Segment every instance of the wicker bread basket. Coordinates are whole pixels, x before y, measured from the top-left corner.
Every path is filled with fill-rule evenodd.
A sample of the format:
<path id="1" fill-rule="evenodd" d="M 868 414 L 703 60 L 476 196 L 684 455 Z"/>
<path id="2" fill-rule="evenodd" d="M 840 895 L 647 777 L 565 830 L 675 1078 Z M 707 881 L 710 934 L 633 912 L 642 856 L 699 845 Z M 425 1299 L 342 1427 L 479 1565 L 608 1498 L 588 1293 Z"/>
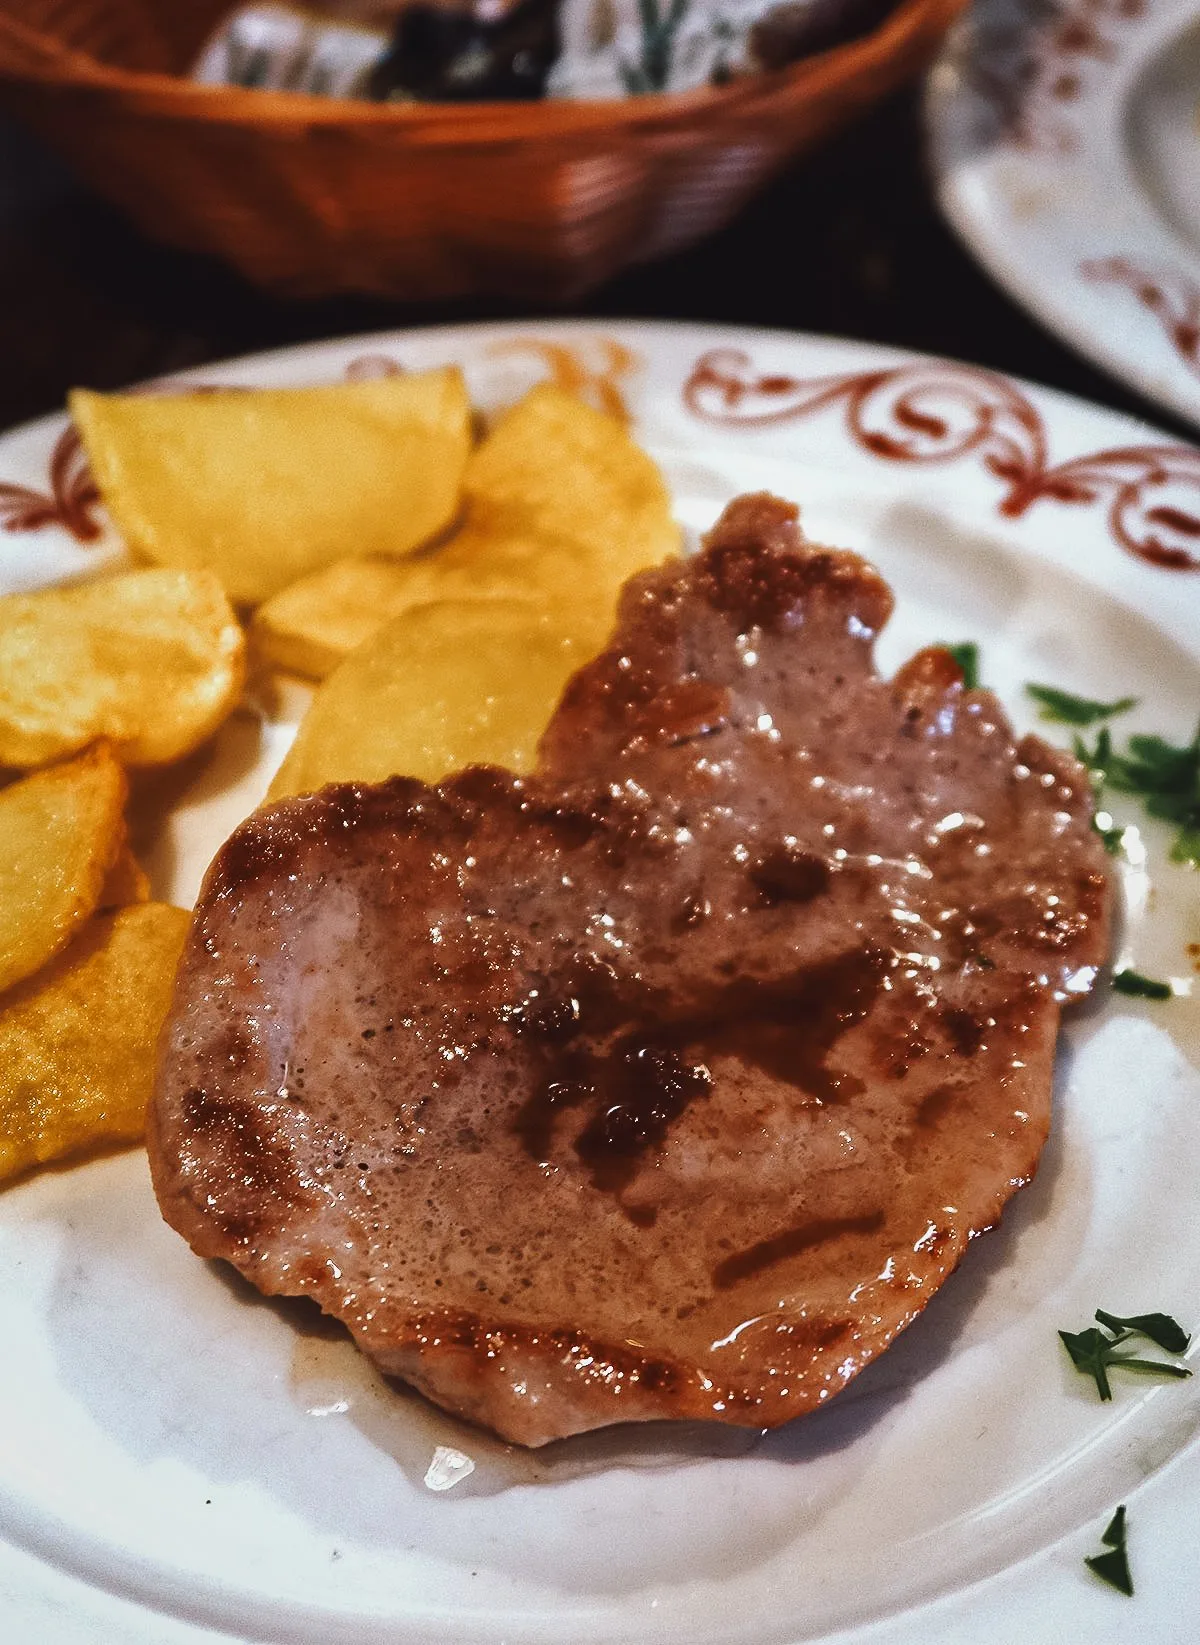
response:
<path id="1" fill-rule="evenodd" d="M 783 70 L 712 90 L 614 101 L 446 105 L 382 105 L 197 85 L 182 77 L 232 0 L 0 0 L 0 103 L 50 142 L 95 189 L 125 209 L 147 233 L 194 251 L 215 254 L 261 285 L 304 296 L 353 291 L 417 300 L 487 293 L 559 301 L 579 294 L 625 266 L 675 250 L 724 224 L 753 191 L 790 158 L 925 64 L 963 0 L 904 0 L 876 33 Z"/>

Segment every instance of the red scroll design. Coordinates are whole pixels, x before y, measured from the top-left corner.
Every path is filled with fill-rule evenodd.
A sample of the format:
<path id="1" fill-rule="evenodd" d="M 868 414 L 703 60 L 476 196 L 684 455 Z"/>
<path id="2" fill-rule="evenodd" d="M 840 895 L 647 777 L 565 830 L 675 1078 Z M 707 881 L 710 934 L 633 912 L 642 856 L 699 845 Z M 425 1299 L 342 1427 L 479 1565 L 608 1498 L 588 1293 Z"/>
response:
<path id="1" fill-rule="evenodd" d="M 1046 428 L 1039 411 L 1011 380 L 985 369 L 935 361 L 809 379 L 757 372 L 745 352 L 721 348 L 700 357 L 683 388 L 684 404 L 700 420 L 726 427 L 763 427 L 804 418 L 840 406 L 847 434 L 862 449 L 883 461 L 939 465 L 973 458 L 1007 487 L 996 508 L 1005 517 L 1018 518 L 1039 502 L 1105 507 L 1107 528 L 1118 546 L 1149 564 L 1176 571 L 1200 571 L 1200 450 L 1178 444 L 1107 449 L 1057 464 L 1050 463 Z"/>
<path id="2" fill-rule="evenodd" d="M 1165 268 L 1152 269 L 1120 256 L 1087 260 L 1079 266 L 1082 276 L 1095 283 L 1110 283 L 1125 286 L 1137 300 L 1160 324 L 1169 342 L 1192 373 L 1200 377 L 1200 287 L 1180 270 Z"/>
<path id="3" fill-rule="evenodd" d="M 974 94 L 979 119 L 989 139 L 1003 140 L 1014 147 L 1066 155 L 1078 149 L 1079 135 L 1072 111 L 1088 90 L 1101 83 L 1126 50 L 1136 28 L 1152 6 L 1154 0 L 1010 0 L 1007 4 L 975 8 L 957 54 L 961 74 Z"/>
<path id="4" fill-rule="evenodd" d="M 60 525 L 81 543 L 94 543 L 101 535 L 102 527 L 94 511 L 99 499 L 98 490 L 90 472 L 80 439 L 73 426 L 67 426 L 54 444 L 48 467 L 48 494 L 12 482 L 0 482 L 0 528 L 13 533 L 37 530 L 49 525 Z"/>

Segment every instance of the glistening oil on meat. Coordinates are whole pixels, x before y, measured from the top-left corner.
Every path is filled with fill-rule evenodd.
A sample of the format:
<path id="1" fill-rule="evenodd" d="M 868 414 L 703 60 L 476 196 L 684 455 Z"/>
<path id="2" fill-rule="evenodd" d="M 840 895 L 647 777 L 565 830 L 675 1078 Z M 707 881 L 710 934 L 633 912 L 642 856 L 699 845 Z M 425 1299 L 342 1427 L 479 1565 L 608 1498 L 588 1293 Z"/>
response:
<path id="1" fill-rule="evenodd" d="M 626 586 L 611 646 L 570 681 L 528 777 L 477 767 L 432 786 L 399 777 L 376 787 L 338 786 L 261 811 L 238 830 L 209 871 L 180 980 L 150 1125 L 151 1165 L 163 1213 L 201 1255 L 225 1257 L 266 1294 L 313 1296 L 377 1363 L 443 1406 L 528 1446 L 615 1422 L 687 1417 L 770 1427 L 823 1404 L 909 1324 L 1035 1166 L 1048 1128 L 1054 1046 L 1063 1002 L 1085 990 L 1107 951 L 1106 863 L 1082 766 L 1033 737 L 1017 740 L 993 695 L 968 688 L 946 650 L 920 652 L 890 681 L 874 671 L 872 644 L 892 608 L 888 587 L 858 556 L 808 544 L 788 503 L 753 495 L 733 502 L 696 558 L 638 576 Z"/>

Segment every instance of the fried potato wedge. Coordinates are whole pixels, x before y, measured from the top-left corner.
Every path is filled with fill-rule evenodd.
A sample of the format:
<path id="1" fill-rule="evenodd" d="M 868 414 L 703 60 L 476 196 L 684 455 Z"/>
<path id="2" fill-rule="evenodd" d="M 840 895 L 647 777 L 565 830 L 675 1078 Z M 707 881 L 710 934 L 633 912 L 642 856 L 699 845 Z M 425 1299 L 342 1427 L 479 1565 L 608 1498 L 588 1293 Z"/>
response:
<path id="1" fill-rule="evenodd" d="M 161 903 L 146 903 L 110 916 L 97 916 L 47 968 L 0 998 L 0 1179 L 96 1145 L 134 1141 L 143 1134 L 145 1109 L 152 1089 L 158 1035 L 171 999 L 174 974 L 190 917 L 185 911 Z"/>
<path id="2" fill-rule="evenodd" d="M 463 474 L 471 443 L 471 412 L 461 371 L 448 369 L 326 386 L 158 395 L 104 395 L 77 389 L 68 402 L 105 503 L 119 531 L 133 551 L 163 566 L 212 569 L 236 602 L 259 602 L 298 577 L 345 554 L 407 554 L 443 532 L 458 515 Z"/>
<path id="3" fill-rule="evenodd" d="M 464 487 L 470 520 L 496 533 L 522 532 L 539 541 L 559 539 L 615 555 L 626 563 L 624 577 L 679 550 L 678 530 L 671 519 L 669 491 L 656 464 L 636 442 L 625 423 L 551 384 L 540 384 L 499 418 L 468 464 Z"/>
<path id="4" fill-rule="evenodd" d="M 125 843 L 123 810 L 128 789 L 123 769 L 106 744 L 99 744 L 74 760 L 27 776 L 0 790 L 0 991 L 7 989 L 44 967 L 100 904 L 101 895 Z"/>
<path id="5" fill-rule="evenodd" d="M 150 880 L 127 844 L 122 847 L 103 885 L 97 904 L 99 911 L 110 911 L 148 901 L 150 892 Z"/>
<path id="6" fill-rule="evenodd" d="M 470 460 L 465 479 L 466 514 L 463 526 L 445 546 L 412 560 L 388 563 L 356 557 L 293 584 L 258 611 L 253 632 L 261 653 L 278 665 L 320 679 L 368 635 L 408 609 L 435 602 L 487 598 L 556 603 L 575 632 L 600 646 L 612 625 L 617 595 L 627 577 L 679 551 L 679 530 L 672 520 L 669 494 L 655 462 L 637 446 L 623 423 L 551 385 L 540 385 L 503 416 Z"/>
<path id="7" fill-rule="evenodd" d="M 270 799 L 312 791 L 334 781 L 378 781 L 397 773 L 434 781 L 467 764 L 497 763 L 519 771 L 532 766 L 538 739 L 568 678 L 590 653 L 557 613 L 516 601 L 441 602 L 404 613 L 359 648 L 320 686 L 268 794 Z"/>
<path id="8" fill-rule="evenodd" d="M 123 763 L 152 766 L 180 758 L 207 740 L 238 702 L 244 674 L 245 637 L 215 575 L 148 568 L 76 586 L 0 598 L 0 765 L 27 768 L 65 757 L 101 738 L 110 740 Z"/>
<path id="9" fill-rule="evenodd" d="M 358 646 L 409 605 L 404 563 L 380 558 L 352 557 L 335 563 L 293 583 L 259 607 L 249 632 L 255 653 L 278 668 L 312 679 L 323 679 Z"/>

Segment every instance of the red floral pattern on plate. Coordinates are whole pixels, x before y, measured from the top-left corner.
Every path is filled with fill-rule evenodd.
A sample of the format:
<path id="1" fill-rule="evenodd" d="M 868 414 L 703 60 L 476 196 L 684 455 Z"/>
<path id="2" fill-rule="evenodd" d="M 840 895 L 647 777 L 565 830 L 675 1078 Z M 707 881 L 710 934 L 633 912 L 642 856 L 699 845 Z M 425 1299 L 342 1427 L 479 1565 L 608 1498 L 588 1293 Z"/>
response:
<path id="1" fill-rule="evenodd" d="M 722 348 L 700 358 L 683 388 L 685 404 L 699 419 L 726 426 L 763 426 L 808 416 L 842 401 L 847 431 L 861 448 L 886 461 L 942 464 L 974 455 L 1009 488 L 997 506 L 1002 515 L 1018 517 L 1040 499 L 1079 505 L 1108 504 L 1107 523 L 1114 542 L 1149 563 L 1172 570 L 1200 570 L 1200 451 L 1182 444 L 1115 448 L 1051 465 L 1041 413 L 1006 377 L 982 369 L 935 362 L 809 379 L 757 372 L 744 352 Z M 97 541 L 103 529 L 95 511 L 100 498 L 76 430 L 69 425 L 57 439 L 49 461 L 48 492 L 0 481 L 0 526 L 11 532 L 33 531 L 57 523 L 83 544 Z M 1200 371 L 1200 293 L 1175 294 L 1120 259 L 1111 259 L 1095 277 L 1122 278 L 1135 287 L 1141 300 L 1173 326 L 1173 339 Z M 346 367 L 351 380 L 403 369 L 386 356 L 363 356 Z M 608 371 L 584 371 L 592 387 L 598 378 L 610 397 L 618 392 L 614 381 L 635 363 L 623 358 L 607 360 Z M 562 365 L 549 361 L 552 377 L 562 377 Z"/>
<path id="2" fill-rule="evenodd" d="M 102 536 L 103 526 L 96 512 L 101 499 L 98 487 L 91 472 L 81 438 L 73 424 L 68 424 L 55 442 L 48 464 L 48 494 L 16 483 L 0 481 L 0 527 L 11 533 L 33 532 L 56 524 L 81 543 L 92 544 Z M 178 392 L 183 385 L 175 385 L 168 378 L 142 386 L 137 392 L 146 393 Z M 211 392 L 211 385 L 186 385 L 193 393 Z"/>
<path id="3" fill-rule="evenodd" d="M 543 362 L 551 382 L 568 392 L 589 400 L 600 409 L 627 422 L 629 411 L 620 385 L 640 364 L 637 354 L 625 344 L 607 336 L 596 336 L 574 345 L 533 337 L 506 339 L 492 345 L 488 353 L 497 356 L 527 353 Z"/>
<path id="4" fill-rule="evenodd" d="M 48 467 L 48 494 L 12 482 L 0 482 L 0 526 L 12 533 L 37 530 L 49 525 L 59 525 L 82 543 L 93 543 L 101 536 L 102 526 L 94 511 L 99 501 L 98 490 L 90 472 L 80 439 L 73 426 L 68 426 L 60 435 L 52 451 Z"/>
<path id="5" fill-rule="evenodd" d="M 1148 445 L 1113 448 L 1051 464 L 1045 425 L 1039 410 L 1009 379 L 983 369 L 935 361 L 809 379 L 757 372 L 746 353 L 732 349 L 720 349 L 701 356 L 684 386 L 683 399 L 690 412 L 707 423 L 730 427 L 761 427 L 799 419 L 841 404 L 848 435 L 863 449 L 885 461 L 930 464 L 975 458 L 1007 487 L 997 506 L 1002 516 L 1017 518 L 1042 499 L 1066 505 L 1105 506 L 1108 531 L 1121 548 L 1152 565 L 1176 571 L 1200 571 L 1200 449 L 1182 445 Z"/>
<path id="6" fill-rule="evenodd" d="M 1076 132 L 1063 113 L 1082 96 L 1086 82 L 1119 57 L 1123 44 L 1123 27 L 1144 17 L 1154 0 L 1001 0 L 976 9 L 962 26 L 965 45 L 959 54 L 961 71 L 975 93 L 994 135 L 1015 146 L 1067 153 L 1077 146 Z"/>
<path id="7" fill-rule="evenodd" d="M 1200 286 L 1180 270 L 1168 267 L 1150 268 L 1121 256 L 1090 259 L 1080 265 L 1080 271 L 1085 278 L 1095 283 L 1111 283 L 1126 286 L 1143 306 L 1159 321 L 1169 341 L 1189 370 L 1200 378 Z"/>

